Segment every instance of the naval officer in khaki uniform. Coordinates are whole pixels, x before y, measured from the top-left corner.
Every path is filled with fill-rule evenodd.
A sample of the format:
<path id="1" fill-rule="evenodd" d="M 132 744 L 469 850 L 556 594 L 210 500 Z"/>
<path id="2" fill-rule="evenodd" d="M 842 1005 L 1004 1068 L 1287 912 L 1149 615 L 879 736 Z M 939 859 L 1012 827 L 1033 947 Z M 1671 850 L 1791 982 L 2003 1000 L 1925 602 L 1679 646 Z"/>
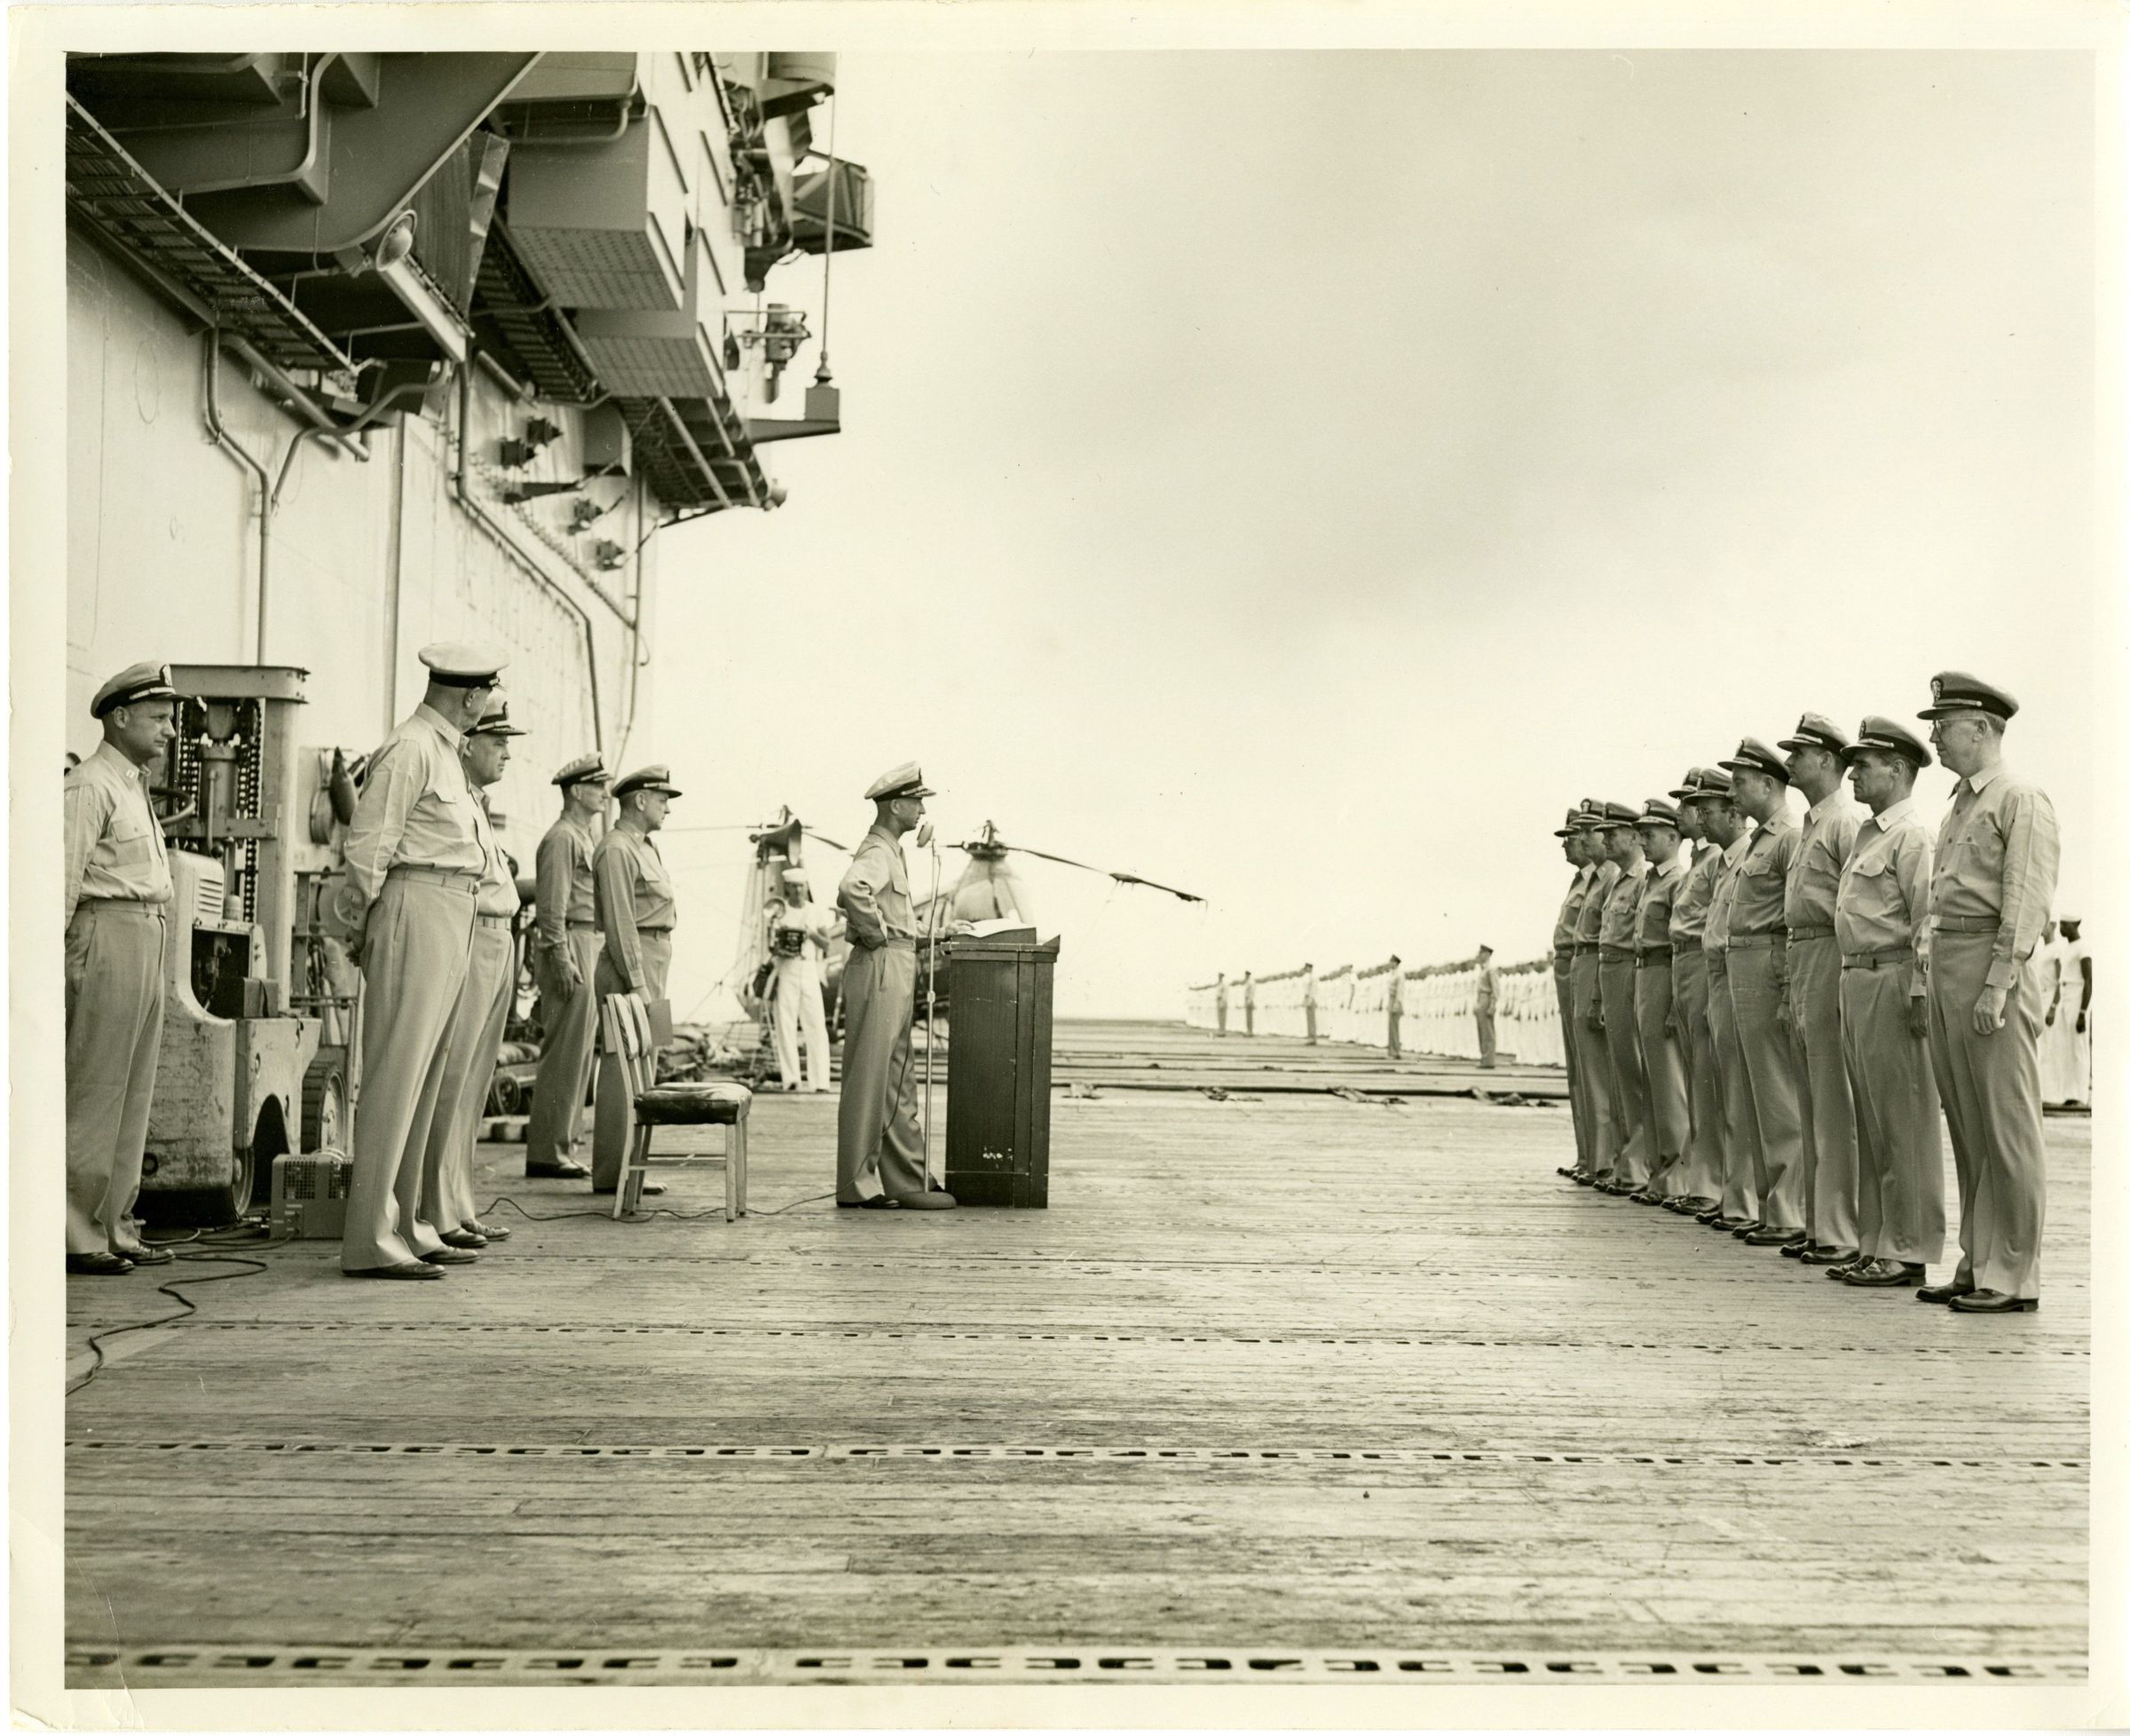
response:
<path id="1" fill-rule="evenodd" d="M 422 1210 L 415 1232 L 433 1231 L 438 1244 L 469 1259 L 489 1240 L 508 1238 L 507 1227 L 480 1224 L 471 1180 L 474 1152 L 515 986 L 516 949 L 512 926 L 521 904 L 514 873 L 488 814 L 486 791 L 499 780 L 509 759 L 511 739 L 527 733 L 510 722 L 507 704 L 499 695 L 467 733 L 460 755 L 475 793 L 474 818 L 485 860 L 476 896 L 476 919 L 469 965 L 447 1036 L 446 1061 L 424 1161 Z M 432 1246 L 415 1246 L 419 1258 L 442 1259 Z"/>
<path id="2" fill-rule="evenodd" d="M 916 928 L 901 838 L 919 825 L 928 794 L 918 765 L 907 762 L 878 778 L 865 793 L 875 805 L 875 820 L 839 885 L 838 898 L 852 946 L 841 985 L 846 1023 L 842 1084 L 839 1114 L 836 1200 L 840 1207 L 942 1209 L 957 1203 L 950 1194 L 931 1188 L 916 1117 L 916 1083 L 911 1032 L 916 975 Z"/>
<path id="3" fill-rule="evenodd" d="M 1571 970 L 1574 1022 L 1583 1061 L 1587 1119 L 1593 1145 L 1589 1172 L 1574 1179 L 1583 1185 L 1599 1185 L 1612 1181 L 1620 1143 L 1615 1120 L 1611 1062 L 1605 1038 L 1601 1002 L 1600 941 L 1605 904 L 1620 873 L 1605 837 L 1605 803 L 1588 798 L 1582 803 L 1579 820 L 1592 870 L 1577 917 L 1575 951 Z"/>
<path id="4" fill-rule="evenodd" d="M 1612 1101 L 1618 1143 L 1611 1180 L 1598 1184 L 1600 1191 L 1626 1195 L 1646 1188 L 1654 1155 L 1647 1078 L 1644 1071 L 1636 1013 L 1636 927 L 1643 884 L 1647 874 L 1636 809 L 1623 803 L 1607 802 L 1600 833 L 1617 873 L 1606 894 L 1599 922 L 1599 1021 L 1610 1064 Z"/>
<path id="5" fill-rule="evenodd" d="M 351 1277 L 439 1278 L 439 1265 L 464 1261 L 462 1251 L 446 1249 L 421 1216 L 424 1162 L 446 1065 L 447 1033 L 470 960 L 479 880 L 485 862 L 473 793 L 458 754 L 464 732 L 486 709 L 503 661 L 475 646 L 438 643 L 418 654 L 430 674 L 423 701 L 374 754 L 346 840 L 343 910 L 364 975 L 361 1109 L 354 1123 L 352 1175 L 343 1236 L 343 1273 Z"/>
<path id="6" fill-rule="evenodd" d="M 1722 850 L 1711 839 L 1705 821 L 1708 799 L 1728 800 L 1728 774 L 1692 767 L 1670 797 L 1678 804 L 1682 836 L 1692 845 L 1691 855 L 1673 898 L 1668 935 L 1672 947 L 1673 1020 L 1680 1040 L 1687 1085 L 1690 1131 L 1681 1194 L 1667 1203 L 1683 1215 L 1698 1215 L 1719 1207 L 1723 1176 L 1722 1090 L 1716 1072 L 1710 1014 L 1708 963 L 1702 943 Z"/>
<path id="7" fill-rule="evenodd" d="M 1951 1282 L 1917 1290 L 1919 1298 L 1975 1314 L 2030 1312 L 2039 1306 L 2039 1259 L 2045 1186 L 2038 1053 L 2043 1011 L 2036 955 L 2055 893 L 2059 844 L 2056 816 L 2047 794 L 2002 765 L 2002 733 L 2019 706 L 2010 695 L 1970 675 L 1948 671 L 1932 679 L 1932 705 L 1924 712 L 1939 759 L 1960 779 L 1937 837 L 1933 875 L 1930 985 L 1932 1054 L 1941 1100 L 1952 1136 L 1961 1206 L 1961 1259 Z"/>
<path id="8" fill-rule="evenodd" d="M 149 800 L 146 769 L 163 756 L 176 733 L 173 688 L 167 665 L 138 663 L 106 682 L 92 698 L 91 713 L 102 725 L 103 740 L 89 757 L 66 770 L 63 793 L 66 1061 L 66 1266 L 70 1274 L 124 1275 L 139 1264 L 169 1262 L 170 1251 L 148 1249 L 135 1237 L 128 1217 L 139 1187 L 162 1030 L 172 882 L 161 830 Z"/>
<path id="9" fill-rule="evenodd" d="M 594 975 L 596 998 L 634 992 L 648 1005 L 666 999 L 676 907 L 674 886 L 652 836 L 665 823 L 669 802 L 682 794 L 663 764 L 632 771 L 612 786 L 619 816 L 593 854 L 594 894 L 602 943 Z M 596 1093 L 592 1190 L 598 1195 L 614 1193 L 635 1125 L 619 1055 L 602 1054 Z M 665 1192 L 664 1184 L 645 1180 L 643 1191 L 649 1195 Z"/>
<path id="10" fill-rule="evenodd" d="M 1866 717 L 1843 755 L 1858 797 L 1871 812 L 1860 825 L 1842 872 L 1834 913 L 1842 967 L 1840 989 L 1842 1035 L 1856 1115 L 1859 1174 L 1857 1218 L 1859 1252 L 1854 1261 L 1829 1267 L 1829 1276 L 1862 1289 L 1920 1285 L 1928 1262 L 1941 1258 L 1945 1225 L 1939 1100 L 1929 1050 L 1928 965 L 1932 848 L 1913 799 L 1916 774 L 1932 760 L 1929 750 L 1908 728 L 1882 716 Z"/>
<path id="11" fill-rule="evenodd" d="M 1739 867 L 1752 842 L 1747 817 L 1734 801 L 1735 788 L 1728 784 L 1718 792 L 1710 789 L 1700 803 L 1704 829 L 1719 848 L 1702 935 L 1713 1058 L 1721 1105 L 1722 1170 L 1718 1208 L 1697 1214 L 1697 1220 L 1733 1235 L 1757 1227 L 1761 1206 L 1759 1138 L 1747 1065 L 1730 985 L 1730 927 Z M 1719 765 L 1712 771 L 1727 781 L 1731 775 Z"/>
<path id="12" fill-rule="evenodd" d="M 1789 809 L 1787 761 L 1763 742 L 1749 737 L 1741 741 L 1736 756 L 1720 764 L 1733 776 L 1733 801 L 1759 825 L 1734 872 L 1727 941 L 1727 973 L 1734 1017 L 1759 1138 L 1759 1225 L 1739 1233 L 1748 1246 L 1802 1246 L 1806 1243 L 1801 1069 L 1789 1027 L 1784 961 L 1784 906 L 1788 872 L 1798 847 L 1798 829 Z"/>
<path id="13" fill-rule="evenodd" d="M 1679 857 L 1681 816 L 1668 800 L 1647 799 L 1637 824 L 1646 864 L 1635 931 L 1634 1004 L 1637 1038 L 1649 1103 L 1648 1126 L 1653 1147 L 1649 1180 L 1633 1197 L 1642 1203 L 1661 1203 L 1685 1195 L 1685 1157 L 1691 1133 L 1691 1111 L 1682 1038 L 1676 1033 L 1679 1022 L 1675 1004 L 1669 922 L 1684 870 Z"/>
<path id="14" fill-rule="evenodd" d="M 591 1171 L 575 1157 L 598 1023 L 594 979 L 602 942 L 596 913 L 593 867 L 598 823 L 606 809 L 609 777 L 599 754 L 582 755 L 564 766 L 552 781 L 562 790 L 564 809 L 537 847 L 534 964 L 543 1046 L 526 1132 L 525 1173 L 528 1177 L 585 1178 Z"/>
<path id="15" fill-rule="evenodd" d="M 1789 778 L 1809 804 L 1785 886 L 1783 958 L 1790 1030 L 1802 1071 L 1803 1195 L 1807 1245 L 1783 1250 L 1808 1266 L 1848 1266 L 1858 1256 L 1858 1154 L 1856 1125 L 1841 1029 L 1840 951 L 1834 929 L 1834 905 L 1841 876 L 1863 817 L 1844 793 L 1846 733 L 1821 714 L 1806 713 L 1793 734 L 1775 745 L 1788 755 Z"/>
<path id="16" fill-rule="evenodd" d="M 1587 1063 L 1578 1044 L 1572 978 L 1577 922 L 1591 874 L 1583 829 L 1578 823 L 1578 809 L 1571 809 L 1554 835 L 1561 840 L 1564 857 L 1575 870 L 1557 917 L 1552 946 L 1552 970 L 1570 1096 L 1571 1119 L 1576 1153 L 1573 1164 L 1559 1167 L 1558 1172 L 1571 1177 L 1591 1172 L 1592 1146 L 1582 1074 Z"/>

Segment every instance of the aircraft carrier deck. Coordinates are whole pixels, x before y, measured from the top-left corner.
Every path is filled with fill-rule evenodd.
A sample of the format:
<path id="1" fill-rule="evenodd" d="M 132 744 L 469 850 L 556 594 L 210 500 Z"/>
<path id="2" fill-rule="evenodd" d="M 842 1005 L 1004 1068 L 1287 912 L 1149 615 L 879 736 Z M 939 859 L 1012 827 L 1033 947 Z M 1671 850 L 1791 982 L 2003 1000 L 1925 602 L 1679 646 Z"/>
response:
<path id="1" fill-rule="evenodd" d="M 839 1212 L 818 1195 L 832 1184 L 834 1098 L 761 1095 L 753 1111 L 752 1218 L 726 1225 L 715 1168 L 670 1171 L 664 1206 L 706 1216 L 613 1223 L 575 1185 L 521 1180 L 518 1147 L 484 1146 L 480 1195 L 517 1234 L 431 1286 L 343 1284 L 333 1243 L 275 1246 L 264 1273 L 193 1287 L 196 1317 L 119 1338 L 67 1417 L 67 1680 L 75 1686 L 1100 1682 L 2076 1683 L 2087 1650 L 2089 1127 L 2052 1117 L 2045 1309 L 2030 1317 L 1960 1318 L 1901 1291 L 1859 1293 L 1669 1214 L 1599 1196 L 1556 1175 L 1572 1144 L 1560 1076 L 1148 1025 L 1060 1022 L 1048 1211 Z M 68 1288 L 70 1374 L 91 1332 L 169 1310 L 152 1282 L 222 1269 L 186 1264 Z"/>

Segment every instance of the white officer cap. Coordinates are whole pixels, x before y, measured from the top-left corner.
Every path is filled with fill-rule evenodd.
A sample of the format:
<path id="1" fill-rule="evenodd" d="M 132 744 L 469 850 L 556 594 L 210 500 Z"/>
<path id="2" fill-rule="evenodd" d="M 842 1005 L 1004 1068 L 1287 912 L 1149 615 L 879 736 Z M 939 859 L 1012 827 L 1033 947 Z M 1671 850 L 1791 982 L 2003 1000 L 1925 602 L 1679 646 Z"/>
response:
<path id="1" fill-rule="evenodd" d="M 901 798 L 919 798 L 935 794 L 935 791 L 924 785 L 921 769 L 916 762 L 904 762 L 877 777 L 865 793 L 867 800 L 880 801 Z"/>
<path id="2" fill-rule="evenodd" d="M 493 684 L 508 660 L 484 648 L 459 642 L 441 642 L 423 647 L 418 653 L 419 660 L 429 669 L 431 680 L 445 685 L 472 688 Z"/>
<path id="3" fill-rule="evenodd" d="M 116 707 L 154 698 L 177 698 L 168 663 L 142 662 L 130 666 L 107 680 L 98 690 L 91 702 L 91 716 L 99 719 Z"/>

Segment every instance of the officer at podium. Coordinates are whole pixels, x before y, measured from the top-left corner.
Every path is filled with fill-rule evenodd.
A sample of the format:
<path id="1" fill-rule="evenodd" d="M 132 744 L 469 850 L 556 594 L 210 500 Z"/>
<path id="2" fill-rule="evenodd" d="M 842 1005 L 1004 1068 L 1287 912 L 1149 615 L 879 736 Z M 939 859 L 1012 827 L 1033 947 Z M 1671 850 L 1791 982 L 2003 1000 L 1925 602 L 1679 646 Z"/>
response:
<path id="1" fill-rule="evenodd" d="M 880 777 L 865 793 L 875 807 L 875 820 L 839 885 L 838 900 L 852 945 L 841 987 L 846 1022 L 843 1076 L 840 1106 L 836 1197 L 839 1207 L 932 1210 L 954 1207 L 953 1195 L 929 1187 L 924 1146 L 918 1129 L 911 1025 L 914 1006 L 917 933 L 901 839 L 919 825 L 929 791 L 916 763 L 905 763 Z"/>

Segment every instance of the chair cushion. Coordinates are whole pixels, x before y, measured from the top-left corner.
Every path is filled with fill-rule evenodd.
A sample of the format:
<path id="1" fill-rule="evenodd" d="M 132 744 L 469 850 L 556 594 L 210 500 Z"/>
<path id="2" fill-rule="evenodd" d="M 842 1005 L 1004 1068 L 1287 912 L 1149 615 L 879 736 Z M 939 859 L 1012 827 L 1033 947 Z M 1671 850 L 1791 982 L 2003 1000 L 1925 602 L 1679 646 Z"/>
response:
<path id="1" fill-rule="evenodd" d="M 752 1093 L 746 1086 L 719 1082 L 667 1083 L 639 1093 L 634 1104 L 638 1119 L 654 1124 L 731 1124 L 743 1118 L 751 1104 Z"/>

